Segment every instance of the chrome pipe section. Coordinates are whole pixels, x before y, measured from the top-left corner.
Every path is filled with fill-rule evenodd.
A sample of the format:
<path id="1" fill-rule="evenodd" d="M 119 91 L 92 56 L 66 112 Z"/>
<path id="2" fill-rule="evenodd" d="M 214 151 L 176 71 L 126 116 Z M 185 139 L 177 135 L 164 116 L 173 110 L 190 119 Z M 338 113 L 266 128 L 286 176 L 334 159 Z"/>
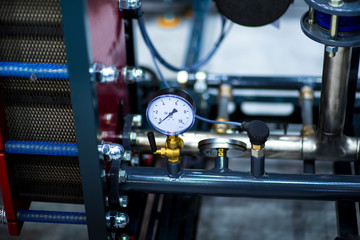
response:
<path id="1" fill-rule="evenodd" d="M 297 159 L 302 159 L 302 141 L 303 141 L 301 136 L 295 136 L 271 135 L 268 139 L 265 145 L 265 153 L 267 158 Z M 247 146 L 247 150 L 245 156 L 250 156 L 250 149 L 251 145 L 248 137 L 246 133 L 234 134 L 228 134 L 205 132 L 187 132 L 179 136 L 184 140 L 185 145 L 181 152 L 183 154 L 190 154 L 194 155 L 199 154 L 198 143 L 202 140 L 214 138 L 231 139 L 244 142 Z M 132 148 L 134 152 L 145 153 L 151 153 L 150 145 L 149 144 L 146 133 L 142 130 L 136 130 L 133 135 L 135 136 L 133 143 Z M 159 148 L 165 146 L 166 136 L 155 132 L 156 141 Z"/>
<path id="2" fill-rule="evenodd" d="M 314 97 L 313 90 L 312 88 L 308 86 L 305 86 L 301 88 L 300 93 L 300 101 L 301 110 L 302 122 L 304 126 L 312 126 L 313 124 L 313 105 Z"/>
<path id="3" fill-rule="evenodd" d="M 350 67 L 352 48 L 348 47 L 339 47 L 335 55 L 329 55 L 325 49 L 324 58 L 322 84 L 318 128 L 314 145 L 312 151 L 303 153 L 305 158 L 309 157 L 317 160 L 328 159 L 336 161 L 354 161 L 358 159 L 359 155 L 359 142 L 357 138 L 348 137 L 343 134 L 345 119 L 349 77 Z"/>
<path id="4" fill-rule="evenodd" d="M 345 121 L 345 114 L 347 101 L 347 97 L 350 66 L 352 48 L 346 47 L 339 47 L 337 54 L 331 58 L 325 50 L 324 57 L 323 74 L 322 83 L 320 107 L 319 122 L 318 126 L 319 134 L 326 135 L 337 135 L 342 134 Z"/>
<path id="5" fill-rule="evenodd" d="M 292 159 L 301 160 L 305 157 L 310 158 L 316 157 L 317 160 L 334 161 L 354 161 L 358 156 L 360 148 L 358 138 L 342 136 L 340 145 L 338 141 L 333 144 L 329 143 L 332 147 L 326 151 L 328 152 L 321 152 L 318 148 L 319 146 L 314 135 L 306 136 L 282 135 L 270 135 L 265 145 L 265 152 L 266 158 L 275 159 Z M 245 153 L 245 158 L 250 156 L 251 145 L 248 137 L 246 133 L 232 134 L 226 134 L 206 132 L 187 132 L 180 135 L 184 141 L 185 145 L 181 152 L 181 154 L 199 155 L 198 142 L 205 139 L 217 138 L 232 139 L 243 142 L 247 145 L 247 149 Z M 131 133 L 132 139 L 132 149 L 134 153 L 152 153 L 145 130 L 136 130 Z M 158 147 L 165 147 L 166 136 L 155 132 L 155 136 Z"/>
<path id="6" fill-rule="evenodd" d="M 127 177 L 124 183 L 120 183 L 120 191 L 137 191 L 151 193 L 183 193 L 204 195 L 219 196 L 269 198 L 294 199 L 325 200 L 349 200 L 360 199 L 360 176 L 326 175 L 308 175 L 276 174 L 267 174 L 263 177 L 259 178 L 255 178 L 248 173 L 244 173 L 231 171 L 221 172 L 210 170 L 183 170 L 181 174 L 176 178 L 168 176 L 167 170 L 161 168 L 133 167 L 129 167 L 125 169 Z"/>
<path id="7" fill-rule="evenodd" d="M 216 121 L 228 121 L 229 117 L 228 106 L 232 98 L 232 90 L 230 85 L 228 84 L 221 84 L 219 88 L 218 101 L 218 109 Z M 224 133 L 229 129 L 229 125 L 223 124 L 214 124 L 213 127 L 214 130 L 219 133 Z"/>

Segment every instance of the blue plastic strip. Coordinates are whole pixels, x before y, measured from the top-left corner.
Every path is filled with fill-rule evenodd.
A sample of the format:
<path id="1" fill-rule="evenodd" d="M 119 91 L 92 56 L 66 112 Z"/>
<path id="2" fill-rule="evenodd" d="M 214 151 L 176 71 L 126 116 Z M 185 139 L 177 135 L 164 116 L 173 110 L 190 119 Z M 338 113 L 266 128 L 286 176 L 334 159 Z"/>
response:
<path id="1" fill-rule="evenodd" d="M 18 215 L 18 220 L 24 222 L 35 222 L 50 223 L 71 224 L 86 224 L 86 217 L 85 213 L 77 212 L 66 212 L 50 211 L 28 210 L 19 210 Z"/>
<path id="2" fill-rule="evenodd" d="M 0 62 L 0 76 L 26 77 L 29 78 L 34 74 L 36 74 L 36 78 L 49 78 L 64 79 L 68 79 L 69 77 L 67 65 L 49 64 L 26 63 L 10 62 Z"/>
<path id="3" fill-rule="evenodd" d="M 5 145 L 5 151 L 8 153 L 23 154 L 42 155 L 65 156 L 78 156 L 78 151 L 76 143 L 62 143 L 44 142 L 22 141 L 7 141 Z"/>
<path id="4" fill-rule="evenodd" d="M 360 30 L 360 16 L 350 17 L 339 16 L 338 25 L 338 31 L 343 32 L 349 32 L 356 31 Z M 331 15 L 318 11 L 316 11 L 316 19 L 319 24 L 320 25 L 325 28 L 328 29 L 330 28 L 331 20 Z"/>

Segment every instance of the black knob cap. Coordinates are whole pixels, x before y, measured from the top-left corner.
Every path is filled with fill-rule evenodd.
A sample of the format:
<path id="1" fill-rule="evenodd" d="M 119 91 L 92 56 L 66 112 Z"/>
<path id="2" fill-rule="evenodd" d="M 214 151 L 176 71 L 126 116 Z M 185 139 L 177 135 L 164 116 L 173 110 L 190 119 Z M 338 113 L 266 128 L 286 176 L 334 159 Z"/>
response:
<path id="1" fill-rule="evenodd" d="M 258 145 L 262 145 L 266 142 L 269 135 L 269 129 L 267 125 L 263 122 L 258 120 L 255 120 L 248 123 L 245 123 L 244 129 L 246 130 L 251 143 L 251 144 Z"/>
<path id="2" fill-rule="evenodd" d="M 150 131 L 150 132 L 147 133 L 148 138 L 149 142 L 152 152 L 156 152 L 157 150 L 155 138 L 154 133 Z"/>

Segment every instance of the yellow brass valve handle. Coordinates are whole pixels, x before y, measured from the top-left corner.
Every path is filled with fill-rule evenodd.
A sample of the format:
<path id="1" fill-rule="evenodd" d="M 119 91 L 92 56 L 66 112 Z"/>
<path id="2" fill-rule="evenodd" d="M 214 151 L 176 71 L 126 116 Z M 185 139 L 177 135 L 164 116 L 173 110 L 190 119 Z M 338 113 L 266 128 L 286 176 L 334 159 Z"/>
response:
<path id="1" fill-rule="evenodd" d="M 171 135 L 169 136 L 167 136 L 167 141 L 166 139 L 165 145 L 166 147 L 156 151 L 154 154 L 158 154 L 162 156 L 163 157 L 167 157 L 169 162 L 174 163 L 178 162 L 179 161 L 180 151 L 184 146 L 184 142 L 179 136 Z"/>

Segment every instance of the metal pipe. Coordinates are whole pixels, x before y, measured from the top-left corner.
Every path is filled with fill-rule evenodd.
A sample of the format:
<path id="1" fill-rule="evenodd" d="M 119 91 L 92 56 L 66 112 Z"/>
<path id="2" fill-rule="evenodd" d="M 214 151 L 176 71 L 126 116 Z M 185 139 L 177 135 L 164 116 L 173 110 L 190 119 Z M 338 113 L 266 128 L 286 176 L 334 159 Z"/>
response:
<path id="1" fill-rule="evenodd" d="M 301 88 L 300 95 L 300 102 L 301 110 L 302 122 L 304 126 L 310 125 L 311 127 L 313 124 L 313 108 L 314 96 L 312 88 L 308 86 L 305 86 Z"/>
<path id="2" fill-rule="evenodd" d="M 331 141 L 324 140 L 324 144 L 328 144 L 330 147 L 318 149 L 321 145 L 318 144 L 314 135 L 306 136 L 282 135 L 270 135 L 265 145 L 265 152 L 266 158 L 275 159 L 293 159 L 302 160 L 303 158 L 310 159 L 316 158 L 317 160 L 332 161 L 353 161 L 359 158 L 360 150 L 360 143 L 356 137 L 341 136 L 341 141 L 334 139 Z M 251 144 L 247 135 L 243 133 L 237 134 L 225 134 L 206 132 L 187 132 L 180 135 L 185 144 L 183 149 L 181 150 L 181 154 L 199 155 L 198 144 L 200 140 L 215 138 L 232 139 L 243 142 L 248 146 L 244 156 L 246 157 L 250 156 L 250 148 Z M 145 130 L 137 130 L 131 133 L 133 137 L 132 149 L 134 153 L 152 153 Z M 165 147 L 166 136 L 155 132 L 155 137 L 159 147 Z"/>
<path id="3" fill-rule="evenodd" d="M 232 75 L 206 73 L 206 83 L 209 88 L 218 88 L 219 85 L 223 83 L 230 84 L 232 88 L 251 89 L 276 89 L 297 90 L 306 85 L 311 86 L 315 90 L 321 90 L 321 77 L 283 77 L 264 77 Z M 196 74 L 189 73 L 188 78 L 188 83 L 191 87 L 196 81 Z"/>
<path id="4" fill-rule="evenodd" d="M 348 47 L 339 47 L 338 51 L 334 57 L 330 57 L 325 50 L 324 59 L 323 72 L 319 120 L 319 128 L 320 134 L 331 135 L 337 135 L 342 134 L 344 126 L 347 97 L 347 92 L 350 66 L 351 54 L 352 49 Z"/>
<path id="5" fill-rule="evenodd" d="M 298 159 L 302 159 L 302 152 L 303 140 L 301 136 L 295 136 L 273 135 L 268 138 L 265 146 L 266 158 Z M 234 134 L 228 134 L 205 132 L 187 132 L 179 136 L 184 140 L 185 145 L 181 152 L 183 154 L 199 154 L 198 145 L 199 141 L 206 139 L 217 138 L 232 139 L 244 142 L 247 146 L 246 156 L 250 156 L 250 147 L 251 145 L 248 137 L 246 133 Z M 151 153 L 151 150 L 146 133 L 142 130 L 136 130 L 132 135 L 134 136 L 132 148 L 133 152 L 147 153 Z M 165 147 L 166 136 L 155 132 L 155 136 L 158 147 Z M 307 150 L 312 147 L 307 146 Z"/>
<path id="6" fill-rule="evenodd" d="M 246 197 L 271 198 L 323 200 L 338 200 L 342 199 L 351 200 L 360 199 L 360 176 L 331 175 L 303 175 L 281 174 L 266 174 L 264 177 L 256 179 L 248 173 L 235 172 L 231 171 L 221 173 L 217 171 L 207 170 L 183 170 L 182 174 L 177 178 L 172 178 L 167 175 L 166 169 L 157 168 L 135 167 L 126 167 L 127 178 L 125 182 L 120 184 L 121 191 L 138 191 L 150 193 L 182 193 L 217 196 L 229 196 L 233 197 L 237 196 Z"/>
<path id="7" fill-rule="evenodd" d="M 230 85 L 228 84 L 221 84 L 219 88 L 218 99 L 218 109 L 216 121 L 228 121 L 229 117 L 228 106 L 231 100 L 232 96 L 232 90 Z M 229 129 L 229 125 L 223 124 L 214 124 L 213 127 L 214 130 L 219 133 L 224 133 Z"/>

